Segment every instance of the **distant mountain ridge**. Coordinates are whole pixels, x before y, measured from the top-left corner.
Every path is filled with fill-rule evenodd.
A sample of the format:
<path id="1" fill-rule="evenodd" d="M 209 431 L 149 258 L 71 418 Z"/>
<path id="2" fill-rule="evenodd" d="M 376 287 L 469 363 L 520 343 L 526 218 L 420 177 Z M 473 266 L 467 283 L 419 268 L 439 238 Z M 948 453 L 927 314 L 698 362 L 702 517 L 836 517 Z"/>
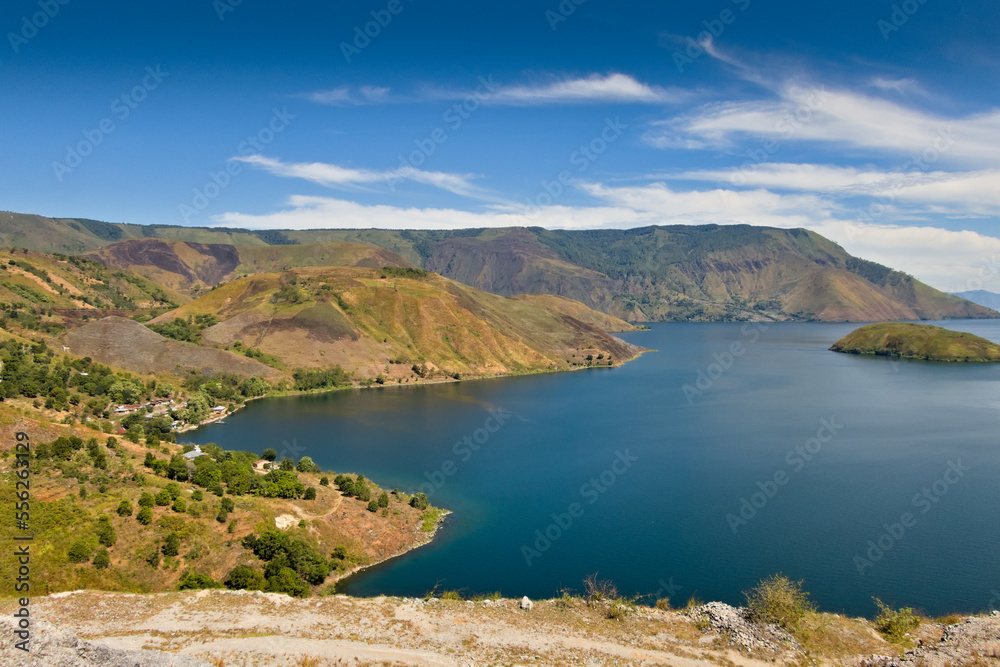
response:
<path id="1" fill-rule="evenodd" d="M 137 225 L 0 213 L 0 245 L 27 247 L 50 252 L 87 253 L 112 267 L 137 272 L 181 291 L 213 285 L 256 272 L 316 266 L 416 266 L 498 295 L 547 294 L 574 299 L 605 313 L 631 321 L 788 320 L 861 321 L 999 317 L 997 312 L 957 296 L 946 294 L 889 267 L 852 256 L 839 245 L 811 231 L 734 225 L 648 227 L 635 229 L 575 231 L 522 228 L 419 231 L 411 230 L 250 230 Z M 149 244 L 152 237 L 172 246 L 176 258 L 145 264 L 134 263 L 136 245 Z M 214 253 L 240 259 L 220 264 Z"/>
<path id="2" fill-rule="evenodd" d="M 955 292 L 950 293 L 973 302 L 985 307 L 995 310 L 1000 310 L 1000 294 L 984 290 L 971 290 L 973 291 Z"/>

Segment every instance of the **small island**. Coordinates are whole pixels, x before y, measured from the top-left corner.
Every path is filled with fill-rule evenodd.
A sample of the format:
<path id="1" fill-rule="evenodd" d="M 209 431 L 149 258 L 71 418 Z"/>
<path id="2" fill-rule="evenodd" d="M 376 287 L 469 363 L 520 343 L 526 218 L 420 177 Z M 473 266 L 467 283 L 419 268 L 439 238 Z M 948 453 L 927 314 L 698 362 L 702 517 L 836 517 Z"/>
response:
<path id="1" fill-rule="evenodd" d="M 865 326 L 852 332 L 835 343 L 829 350 L 844 353 L 883 356 L 897 358 L 951 362 L 1000 362 L 1000 346 L 986 339 L 968 333 L 955 331 L 932 325 L 911 323 L 883 322 Z"/>

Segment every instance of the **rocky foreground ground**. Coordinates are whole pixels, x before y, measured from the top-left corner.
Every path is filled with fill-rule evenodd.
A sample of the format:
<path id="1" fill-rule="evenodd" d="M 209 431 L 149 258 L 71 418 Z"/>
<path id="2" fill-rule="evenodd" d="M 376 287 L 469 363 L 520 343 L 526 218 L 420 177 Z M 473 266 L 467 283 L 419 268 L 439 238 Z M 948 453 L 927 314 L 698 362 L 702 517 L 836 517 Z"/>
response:
<path id="1" fill-rule="evenodd" d="M 828 614 L 815 615 L 794 638 L 780 628 L 747 623 L 743 611 L 717 602 L 675 612 L 640 606 L 620 617 L 600 603 L 588 604 L 578 598 L 533 602 L 523 600 L 471 601 L 385 598 L 359 599 L 342 596 L 302 599 L 256 592 L 203 591 L 152 595 L 82 592 L 59 594 L 31 600 L 32 638 L 30 655 L 13 647 L 13 600 L 0 601 L 0 665 L 71 667 L 105 665 L 127 667 L 213 665 L 217 667 L 256 666 L 387 665 L 671 665 L 687 667 L 712 663 L 738 667 L 820 664 L 872 667 L 1000 666 L 1000 615 L 962 619 L 951 625 L 925 623 L 911 638 L 916 648 L 906 653 L 883 640 L 867 621 Z"/>

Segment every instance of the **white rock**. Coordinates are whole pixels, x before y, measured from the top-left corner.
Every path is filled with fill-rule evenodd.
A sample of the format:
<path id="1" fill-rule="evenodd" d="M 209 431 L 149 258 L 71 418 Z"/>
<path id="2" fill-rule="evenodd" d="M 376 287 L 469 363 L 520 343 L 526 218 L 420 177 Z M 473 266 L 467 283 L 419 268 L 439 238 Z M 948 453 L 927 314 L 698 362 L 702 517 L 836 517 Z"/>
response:
<path id="1" fill-rule="evenodd" d="M 534 606 L 532 601 L 525 595 L 520 602 L 520 608 L 523 610 L 531 610 Z"/>

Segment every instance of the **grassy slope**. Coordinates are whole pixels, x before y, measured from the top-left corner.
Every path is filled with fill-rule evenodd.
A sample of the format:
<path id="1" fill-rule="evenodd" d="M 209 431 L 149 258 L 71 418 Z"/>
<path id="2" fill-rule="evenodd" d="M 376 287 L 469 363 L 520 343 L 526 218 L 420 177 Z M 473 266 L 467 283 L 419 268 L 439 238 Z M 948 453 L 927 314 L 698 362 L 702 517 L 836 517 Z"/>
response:
<path id="1" fill-rule="evenodd" d="M 835 343 L 830 349 L 839 352 L 952 362 L 1000 362 L 1000 346 L 980 337 L 962 332 L 957 332 L 935 326 L 910 323 L 877 323 L 860 328 Z"/>
<path id="2" fill-rule="evenodd" d="M 389 517 L 368 512 L 358 498 L 344 498 L 334 486 L 319 486 L 319 474 L 298 473 L 302 482 L 317 489 L 317 500 L 289 500 L 234 496 L 236 511 L 229 514 L 228 521 L 236 520 L 233 532 L 215 520 L 222 500 L 203 490 L 203 501 L 192 501 L 192 484 L 180 483 L 189 509 L 184 513 L 174 512 L 170 506 L 154 508 L 154 521 L 146 527 L 135 521 L 136 501 L 143 491 L 157 492 L 169 482 L 141 465 L 147 450 L 163 460 L 181 449 L 177 444 L 149 449 L 120 439 L 116 450 L 106 449 L 110 465 L 104 472 L 91 467 L 85 449 L 73 458 L 84 481 L 65 476 L 49 462 L 33 462 L 31 491 L 32 579 L 39 594 L 82 588 L 139 592 L 173 590 L 186 567 L 221 580 L 235 564 L 248 563 L 261 570 L 261 564 L 238 543 L 243 536 L 275 526 L 274 518 L 285 514 L 296 518 L 287 532 L 316 546 L 325 557 L 337 546 L 345 546 L 350 554 L 340 571 L 332 573 L 330 582 L 348 569 L 384 559 L 425 542 L 429 536 L 423 529 L 422 512 L 407 505 L 405 496 L 390 496 Z M 0 538 L 9 543 L 14 533 L 13 435 L 18 429 L 27 432 L 35 446 L 61 435 L 77 434 L 85 440 L 96 436 L 104 449 L 105 435 L 84 428 L 56 424 L 32 410 L 21 410 L 9 403 L 0 403 L 0 433 L 3 437 L 0 453 L 0 502 L 4 506 Z M 100 571 L 88 563 L 75 564 L 68 561 L 67 552 L 72 542 L 90 535 L 100 515 L 110 516 L 118 538 L 111 551 L 112 568 Z M 182 535 L 181 555 L 166 559 L 155 569 L 145 561 L 171 530 Z M 17 565 L 12 550 L 0 555 L 0 595 L 12 595 Z M 122 499 L 133 502 L 133 516 L 120 518 L 115 510 Z M 248 449 L 262 449 L 272 443 L 245 443 Z M 144 481 L 135 482 L 132 472 L 141 472 Z M 81 487 L 88 491 L 86 499 L 79 496 Z M 305 520 L 305 526 L 296 526 L 299 519 Z"/>
<path id="3" fill-rule="evenodd" d="M 410 367 L 423 364 L 444 374 L 485 375 L 567 369 L 575 365 L 584 365 L 587 354 L 611 356 L 617 361 L 625 361 L 639 352 L 594 327 L 566 314 L 539 305 L 530 299 L 517 300 L 486 293 L 432 274 L 423 279 L 381 277 L 381 271 L 362 268 L 301 268 L 284 274 L 259 274 L 227 283 L 174 312 L 163 315 L 158 321 L 210 313 L 224 321 L 204 332 L 205 343 L 229 347 L 238 340 L 278 358 L 288 367 L 340 365 L 367 378 L 382 374 L 390 380 L 406 382 L 418 379 Z M 273 296 L 294 275 L 301 292 L 301 303 L 274 303 Z M 629 330 L 627 323 L 596 315 L 592 316 L 617 330 Z"/>
<path id="4" fill-rule="evenodd" d="M 95 309 L 134 310 L 139 308 L 162 307 L 169 301 L 175 304 L 183 303 L 187 299 L 175 291 L 161 286 L 136 275 L 108 269 L 95 263 L 81 262 L 77 265 L 62 257 L 36 252 L 0 250 L 0 302 L 37 306 L 47 309 Z M 18 262 L 25 262 L 32 267 L 39 270 L 41 274 L 33 272 L 28 267 L 18 266 Z"/>

